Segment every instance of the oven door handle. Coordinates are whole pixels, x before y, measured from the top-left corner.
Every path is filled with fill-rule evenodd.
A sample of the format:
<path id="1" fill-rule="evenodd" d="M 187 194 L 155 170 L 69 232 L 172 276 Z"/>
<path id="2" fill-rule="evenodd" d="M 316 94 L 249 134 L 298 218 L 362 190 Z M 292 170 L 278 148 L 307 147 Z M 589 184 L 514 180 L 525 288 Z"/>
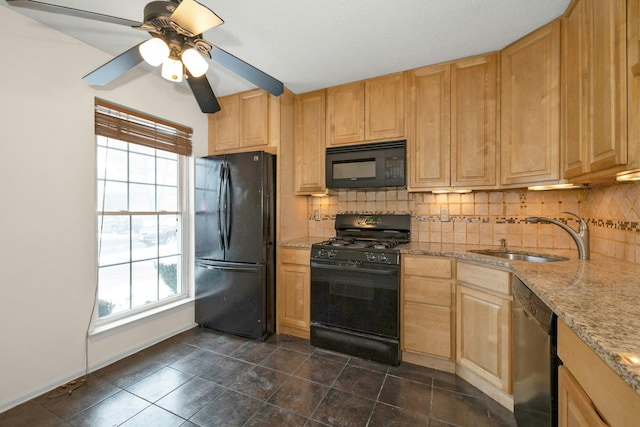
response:
<path id="1" fill-rule="evenodd" d="M 398 272 L 398 268 L 386 269 L 380 269 L 360 267 L 355 266 L 351 267 L 332 264 L 327 264 L 315 262 L 311 262 L 310 265 L 313 268 L 318 268 L 330 270 L 335 270 L 356 272 L 369 273 L 384 275 L 396 275 Z M 396 267 L 395 265 L 390 267 Z"/>

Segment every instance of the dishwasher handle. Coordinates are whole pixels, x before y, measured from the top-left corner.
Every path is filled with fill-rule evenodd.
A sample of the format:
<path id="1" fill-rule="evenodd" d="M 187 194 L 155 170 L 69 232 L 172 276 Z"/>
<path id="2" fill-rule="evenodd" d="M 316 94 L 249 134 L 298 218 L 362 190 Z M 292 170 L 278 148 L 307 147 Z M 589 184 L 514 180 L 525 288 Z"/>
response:
<path id="1" fill-rule="evenodd" d="M 538 325 L 548 333 L 552 335 L 553 321 L 554 313 L 541 299 L 518 278 L 514 276 L 512 283 L 512 286 L 514 302 L 521 307 L 527 317 L 535 320 Z"/>

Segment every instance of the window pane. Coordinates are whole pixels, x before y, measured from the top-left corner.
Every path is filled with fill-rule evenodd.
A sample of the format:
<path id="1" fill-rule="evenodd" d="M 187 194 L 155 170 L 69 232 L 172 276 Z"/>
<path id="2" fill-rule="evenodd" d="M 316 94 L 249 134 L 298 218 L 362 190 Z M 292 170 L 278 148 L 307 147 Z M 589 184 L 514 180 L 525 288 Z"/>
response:
<path id="1" fill-rule="evenodd" d="M 99 270 L 99 285 L 98 300 L 99 317 L 103 317 L 130 309 L 130 289 L 129 264 L 108 267 L 101 267 Z"/>
<path id="2" fill-rule="evenodd" d="M 169 297 L 181 293 L 182 290 L 180 264 L 181 266 L 181 257 L 179 256 L 172 257 L 160 258 L 159 263 L 159 274 L 160 280 L 159 295 L 161 299 Z"/>
<path id="3" fill-rule="evenodd" d="M 178 160 L 178 156 L 176 153 L 172 153 L 167 151 L 161 150 L 157 150 L 157 156 L 160 158 L 164 158 L 169 159 Z"/>
<path id="4" fill-rule="evenodd" d="M 123 150 L 127 150 L 128 148 L 128 143 L 126 142 L 108 138 L 103 136 L 98 136 L 97 138 L 99 147 L 100 146 L 107 146 L 111 148 L 115 148 Z"/>
<path id="5" fill-rule="evenodd" d="M 99 266 L 115 264 L 129 261 L 130 253 L 130 233 L 129 216 L 125 215 L 121 216 L 98 216 L 99 258 Z M 102 233 L 99 232 L 102 228 Z"/>
<path id="6" fill-rule="evenodd" d="M 158 301 L 158 271 L 156 267 L 157 263 L 156 259 L 151 261 L 147 261 L 135 262 L 131 264 L 132 272 L 132 308 L 140 306 Z"/>
<path id="7" fill-rule="evenodd" d="M 160 239 L 159 252 L 160 256 L 174 255 L 180 253 L 179 240 L 180 242 L 179 223 L 179 218 L 174 215 L 161 215 L 159 222 L 159 233 Z"/>
<path id="8" fill-rule="evenodd" d="M 144 145 L 133 144 L 129 144 L 129 150 L 132 152 L 146 154 L 154 156 L 156 149 L 150 147 L 142 146 Z"/>
<path id="9" fill-rule="evenodd" d="M 174 212 L 178 210 L 178 192 L 176 187 L 157 187 L 158 205 L 158 211 L 167 211 Z"/>
<path id="10" fill-rule="evenodd" d="M 99 180 L 97 192 L 98 211 L 117 212 L 127 210 L 127 183 L 112 181 L 106 181 Z M 106 183 L 106 196 L 104 195 L 105 187 Z M 104 199 L 104 209 L 102 204 Z"/>
<path id="11" fill-rule="evenodd" d="M 135 260 L 150 259 L 158 256 L 157 234 L 158 224 L 158 217 L 154 215 L 155 216 L 143 216 L 144 219 L 143 224 L 136 236 L 132 236 L 132 259 Z"/>
<path id="12" fill-rule="evenodd" d="M 129 180 L 133 182 L 146 183 L 155 183 L 155 158 L 151 156 L 131 153 L 130 155 L 129 174 Z"/>
<path id="13" fill-rule="evenodd" d="M 167 185 L 177 186 L 178 180 L 178 174 L 177 161 L 173 160 L 159 159 L 157 161 L 157 183 Z"/>
<path id="14" fill-rule="evenodd" d="M 130 211 L 155 211 L 155 186 L 146 184 L 130 184 Z"/>
<path id="15" fill-rule="evenodd" d="M 127 181 L 127 152 L 125 151 L 108 148 L 99 147 L 97 155 L 97 177 L 100 179 L 104 179 L 122 181 Z"/>

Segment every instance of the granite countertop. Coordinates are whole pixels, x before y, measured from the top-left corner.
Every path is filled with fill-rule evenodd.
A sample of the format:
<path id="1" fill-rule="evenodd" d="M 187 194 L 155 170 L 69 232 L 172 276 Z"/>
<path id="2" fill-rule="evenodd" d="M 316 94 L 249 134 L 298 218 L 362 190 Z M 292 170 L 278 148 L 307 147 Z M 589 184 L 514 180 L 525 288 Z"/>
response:
<path id="1" fill-rule="evenodd" d="M 278 246 L 286 247 L 303 248 L 311 248 L 312 244 L 327 240 L 327 237 L 315 237 L 311 236 L 309 237 L 305 237 L 283 241 L 278 242 Z"/>
<path id="2" fill-rule="evenodd" d="M 484 246 L 413 242 L 400 247 L 401 253 L 452 257 L 461 260 L 485 264 L 512 271 L 531 289 L 593 350 L 629 385 L 640 395 L 640 265 L 595 254 L 587 261 L 577 259 L 577 250 L 560 250 L 529 248 L 509 248 L 515 250 L 569 257 L 566 261 L 543 263 L 515 261 L 467 252 L 473 249 L 488 248 Z"/>
<path id="3" fill-rule="evenodd" d="M 593 350 L 629 385 L 640 395 L 640 265 L 595 254 L 587 261 L 577 259 L 577 249 L 564 250 L 512 247 L 508 249 L 568 257 L 566 261 L 539 263 L 511 260 L 468 252 L 474 249 L 488 249 L 488 246 L 412 242 L 398 247 L 401 253 L 449 257 L 504 269 L 513 272 L 531 289 Z M 307 237 L 278 243 L 280 246 L 310 248 L 312 244 L 326 239 L 321 237 Z"/>

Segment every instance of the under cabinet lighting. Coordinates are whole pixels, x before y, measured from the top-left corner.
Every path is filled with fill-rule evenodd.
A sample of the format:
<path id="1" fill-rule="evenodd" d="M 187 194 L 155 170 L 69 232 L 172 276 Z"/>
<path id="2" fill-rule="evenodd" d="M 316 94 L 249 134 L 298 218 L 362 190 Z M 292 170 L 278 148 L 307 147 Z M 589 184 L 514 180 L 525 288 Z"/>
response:
<path id="1" fill-rule="evenodd" d="M 616 174 L 616 181 L 621 182 L 631 181 L 635 181 L 640 180 L 640 169 L 636 169 L 634 170 L 630 170 L 621 172 Z"/>
<path id="2" fill-rule="evenodd" d="M 526 189 L 533 191 L 559 190 L 585 188 L 586 185 L 575 184 L 571 183 L 565 183 L 561 184 L 554 184 L 535 186 L 531 186 Z"/>
<path id="3" fill-rule="evenodd" d="M 467 194 L 472 192 L 472 190 L 470 189 L 439 189 L 437 190 L 432 190 L 432 194 Z"/>

